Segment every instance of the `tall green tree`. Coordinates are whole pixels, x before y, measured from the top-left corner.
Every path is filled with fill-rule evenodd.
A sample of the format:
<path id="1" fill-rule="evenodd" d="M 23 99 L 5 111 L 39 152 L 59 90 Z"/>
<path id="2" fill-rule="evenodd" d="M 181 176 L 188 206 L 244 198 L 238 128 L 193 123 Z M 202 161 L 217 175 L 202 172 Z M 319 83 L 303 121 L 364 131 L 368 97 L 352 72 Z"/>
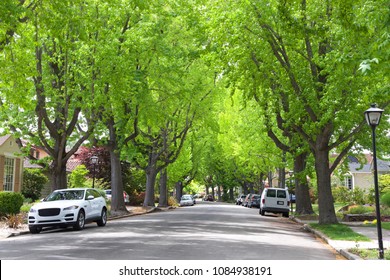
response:
<path id="1" fill-rule="evenodd" d="M 52 173 L 53 179 L 52 189 L 66 188 L 66 164 L 68 160 L 80 146 L 92 133 L 96 117 L 91 107 L 94 97 L 91 91 L 90 82 L 86 78 L 91 70 L 87 61 L 90 57 L 83 52 L 83 47 L 90 42 L 84 31 L 88 29 L 88 24 L 83 19 L 85 6 L 83 1 L 57 1 L 45 2 L 41 1 L 34 4 L 33 8 L 25 9 L 25 18 L 29 18 L 26 24 L 12 25 L 8 28 L 13 31 L 13 37 L 6 37 L 7 44 L 3 48 L 2 64 L 3 108 L 6 112 L 7 124 L 17 136 L 28 137 L 31 142 L 44 148 L 53 160 L 49 166 Z M 84 127 L 84 131 L 80 131 L 81 123 Z M 85 67 L 79 67 L 83 62 Z"/>
<path id="2" fill-rule="evenodd" d="M 384 107 L 388 105 L 388 96 L 382 83 L 373 83 L 358 70 L 361 62 L 366 55 L 368 47 L 382 32 L 384 24 L 381 19 L 389 13 L 384 1 L 284 1 L 275 0 L 271 1 L 227 1 L 214 6 L 219 10 L 234 11 L 234 13 L 218 12 L 213 13 L 213 29 L 217 30 L 216 25 L 225 22 L 224 36 L 215 31 L 213 35 L 218 39 L 221 52 L 227 66 L 225 71 L 236 87 L 242 88 L 248 96 L 254 96 L 265 104 L 266 114 L 271 117 L 276 117 L 277 108 L 282 108 L 281 114 L 285 124 L 305 142 L 314 156 L 318 190 L 320 223 L 337 223 L 333 202 L 330 180 L 331 174 L 359 137 L 364 126 L 363 113 L 373 98 Z M 328 157 L 331 151 L 338 151 L 338 156 L 332 163 Z"/>

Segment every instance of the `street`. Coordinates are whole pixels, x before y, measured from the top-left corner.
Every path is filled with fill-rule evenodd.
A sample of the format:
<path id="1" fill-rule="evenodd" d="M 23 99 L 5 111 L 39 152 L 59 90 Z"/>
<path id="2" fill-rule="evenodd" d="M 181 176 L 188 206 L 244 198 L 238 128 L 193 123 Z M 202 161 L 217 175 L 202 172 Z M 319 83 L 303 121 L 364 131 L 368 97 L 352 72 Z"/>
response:
<path id="1" fill-rule="evenodd" d="M 317 239 L 311 234 L 303 230 L 301 225 L 280 216 L 269 214 L 265 216 L 260 216 L 256 207 L 251 209 L 229 204 L 212 202 L 198 202 L 195 206 L 183 207 L 173 210 L 150 213 L 150 214 L 109 221 L 106 227 L 98 227 L 94 224 L 88 224 L 83 231 L 74 231 L 70 228 L 43 231 L 39 234 L 28 234 L 5 239 L 0 241 L 0 259 L 5 260 L 19 259 L 24 260 L 135 260 L 258 260 L 336 260 L 336 253 L 330 247 Z"/>

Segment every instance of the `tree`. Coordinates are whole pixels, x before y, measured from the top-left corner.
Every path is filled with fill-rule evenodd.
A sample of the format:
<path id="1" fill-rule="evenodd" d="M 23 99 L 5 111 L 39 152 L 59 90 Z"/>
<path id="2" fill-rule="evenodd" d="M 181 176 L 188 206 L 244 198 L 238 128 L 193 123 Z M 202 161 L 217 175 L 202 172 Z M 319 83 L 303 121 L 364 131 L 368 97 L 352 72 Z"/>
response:
<path id="1" fill-rule="evenodd" d="M 7 112 L 7 124 L 17 136 L 28 137 L 30 142 L 43 147 L 53 160 L 49 165 L 53 178 L 52 189 L 67 188 L 66 173 L 66 164 L 69 159 L 86 139 L 90 136 L 94 128 L 95 114 L 90 108 L 93 100 L 89 86 L 90 82 L 83 77 L 88 76 L 89 67 L 79 67 L 90 58 L 84 55 L 82 46 L 88 42 L 88 37 L 84 37 L 83 30 L 87 28 L 87 23 L 81 21 L 83 14 L 79 8 L 83 6 L 83 1 L 68 3 L 61 0 L 48 3 L 39 2 L 34 4 L 34 9 L 25 10 L 29 22 L 23 27 L 15 25 L 12 30 L 15 36 L 6 38 L 10 43 L 3 48 L 3 66 L 4 72 L 1 79 L 5 87 L 3 104 Z M 77 130 L 84 125 L 85 131 Z"/>
<path id="2" fill-rule="evenodd" d="M 152 25 L 158 31 L 153 39 L 153 45 L 149 53 L 148 67 L 144 70 L 145 84 L 144 98 L 140 109 L 138 126 L 140 135 L 133 141 L 137 153 L 136 159 L 139 167 L 146 172 L 146 192 L 144 206 L 154 206 L 154 189 L 157 174 L 162 171 L 177 159 L 181 151 L 188 133 L 195 120 L 204 118 L 204 108 L 213 87 L 213 76 L 205 78 L 205 73 L 210 73 L 207 67 L 202 60 L 201 56 L 204 51 L 202 47 L 203 37 L 201 30 L 201 25 L 195 26 L 193 21 L 197 19 L 196 9 L 191 5 L 183 1 L 183 2 L 165 5 L 163 10 L 159 9 L 154 10 Z M 166 205 L 166 186 L 164 172 L 162 177 L 160 197 L 160 205 Z M 147 111 L 142 108 L 147 105 Z"/>
<path id="3" fill-rule="evenodd" d="M 231 16 L 223 14 L 224 22 L 229 29 L 223 31 L 229 38 L 214 32 L 215 36 L 219 36 L 224 60 L 229 63 L 226 71 L 235 87 L 242 88 L 248 97 L 254 96 L 266 105 L 267 110 L 265 114 L 273 118 L 277 117 L 278 107 L 284 110 L 279 112 L 285 122 L 284 127 L 289 128 L 305 142 L 314 156 L 318 190 L 320 223 L 337 223 L 331 190 L 330 177 L 332 172 L 358 139 L 364 126 L 363 113 L 374 94 L 377 101 L 386 106 L 386 94 L 383 90 L 383 84 L 374 84 L 358 71 L 360 60 L 366 54 L 367 46 L 379 35 L 375 31 L 375 24 L 379 22 L 385 10 L 381 1 L 293 1 L 289 2 L 276 0 L 251 3 L 245 1 L 228 3 L 228 9 L 237 12 Z M 329 159 L 329 152 L 338 150 L 338 156 L 332 163 Z M 372 21 L 367 21 L 363 15 L 366 11 L 368 2 L 370 7 L 369 17 Z M 353 10 L 358 12 L 352 14 L 346 11 Z"/>

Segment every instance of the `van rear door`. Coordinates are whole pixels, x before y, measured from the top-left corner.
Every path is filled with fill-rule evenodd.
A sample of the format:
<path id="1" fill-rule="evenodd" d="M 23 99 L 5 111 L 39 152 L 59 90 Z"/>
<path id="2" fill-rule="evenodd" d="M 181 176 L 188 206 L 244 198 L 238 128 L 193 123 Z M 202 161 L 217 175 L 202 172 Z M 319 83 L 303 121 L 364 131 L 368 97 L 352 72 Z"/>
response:
<path id="1" fill-rule="evenodd" d="M 268 189 L 266 195 L 267 198 L 265 199 L 267 208 L 289 208 L 288 201 L 289 201 L 288 194 L 287 190 L 279 189 Z"/>

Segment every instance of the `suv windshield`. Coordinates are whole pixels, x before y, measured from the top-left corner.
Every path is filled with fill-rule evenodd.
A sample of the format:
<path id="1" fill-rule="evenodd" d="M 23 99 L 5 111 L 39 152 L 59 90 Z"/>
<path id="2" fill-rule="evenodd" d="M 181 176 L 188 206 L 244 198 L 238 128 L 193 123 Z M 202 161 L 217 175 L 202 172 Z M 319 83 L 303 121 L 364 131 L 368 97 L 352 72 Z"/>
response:
<path id="1" fill-rule="evenodd" d="M 68 200 L 80 200 L 84 198 L 84 190 L 68 190 L 66 191 L 56 191 L 50 194 L 45 200 L 46 201 Z"/>

